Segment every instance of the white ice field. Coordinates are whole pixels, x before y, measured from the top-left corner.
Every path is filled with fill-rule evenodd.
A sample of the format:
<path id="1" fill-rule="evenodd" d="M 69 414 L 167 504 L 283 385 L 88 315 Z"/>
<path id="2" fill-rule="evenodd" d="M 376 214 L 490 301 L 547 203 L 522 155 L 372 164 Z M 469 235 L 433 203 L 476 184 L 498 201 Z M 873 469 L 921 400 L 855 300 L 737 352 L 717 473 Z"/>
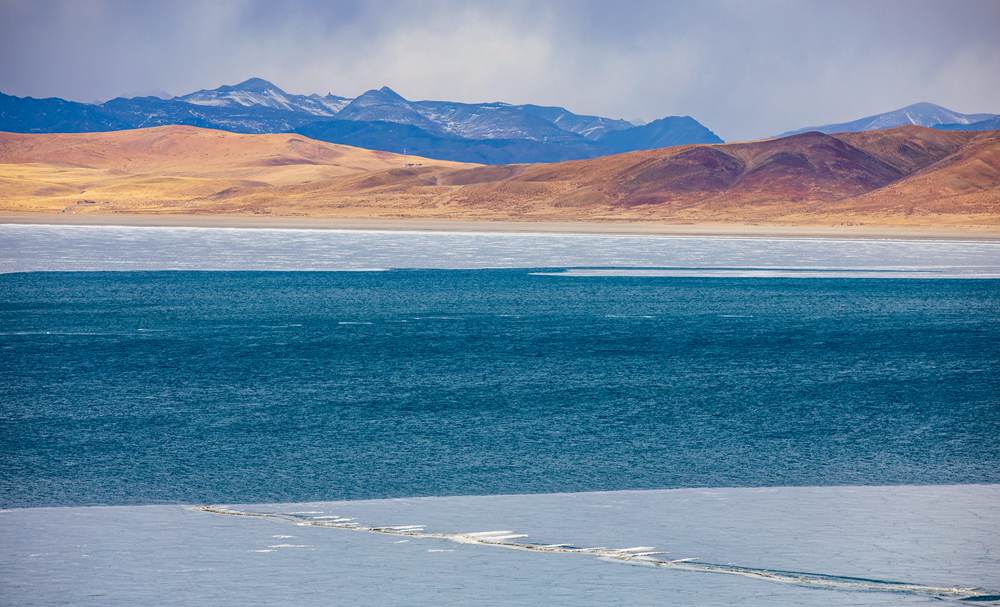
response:
<path id="1" fill-rule="evenodd" d="M 748 277 L 809 276 L 808 270 L 827 277 L 963 278 L 1000 278 L 1000 240 L 929 240 L 596 235 L 592 234 L 552 234 L 377 231 L 30 225 L 0 224 L 0 272 L 130 270 L 357 270 L 419 268 L 646 268 L 637 275 Z"/>
<path id="2" fill-rule="evenodd" d="M 1000 592 L 1000 485 L 837 487 L 701 489 L 509 496 L 445 497 L 271 505 L 227 505 L 207 510 L 187 505 L 0 510 L 0 603 L 7 605 L 501 605 L 605 605 L 794 606 L 1000 604 L 989 596 Z"/>

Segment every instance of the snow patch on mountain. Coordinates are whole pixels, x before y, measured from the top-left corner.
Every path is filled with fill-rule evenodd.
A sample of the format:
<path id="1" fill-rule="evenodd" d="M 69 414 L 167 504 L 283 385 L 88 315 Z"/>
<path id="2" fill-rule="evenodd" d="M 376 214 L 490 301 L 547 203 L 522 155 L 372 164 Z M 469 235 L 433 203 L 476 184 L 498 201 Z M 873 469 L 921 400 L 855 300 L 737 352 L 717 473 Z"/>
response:
<path id="1" fill-rule="evenodd" d="M 321 98 L 317 95 L 297 95 L 288 93 L 268 81 L 258 78 L 252 78 L 235 85 L 228 85 L 208 90 L 201 90 L 175 98 L 189 104 L 216 107 L 260 107 L 295 112 L 300 112 L 317 116 L 332 117 L 351 101 L 331 94 Z"/>
<path id="2" fill-rule="evenodd" d="M 963 125 L 978 122 L 992 118 L 993 114 L 964 114 L 932 103 L 922 102 L 892 111 L 865 117 L 849 122 L 807 127 L 783 133 L 779 136 L 787 136 L 810 131 L 817 131 L 829 134 L 845 132 L 854 132 L 892 128 L 909 125 L 913 125 L 925 127 L 934 127 L 941 124 L 954 124 Z"/>

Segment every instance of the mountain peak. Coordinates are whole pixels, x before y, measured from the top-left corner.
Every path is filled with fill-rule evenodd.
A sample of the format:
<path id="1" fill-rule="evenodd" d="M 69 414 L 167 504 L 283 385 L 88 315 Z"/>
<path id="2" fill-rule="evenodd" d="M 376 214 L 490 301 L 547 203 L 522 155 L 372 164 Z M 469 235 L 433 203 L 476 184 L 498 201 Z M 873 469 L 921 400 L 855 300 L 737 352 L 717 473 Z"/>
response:
<path id="1" fill-rule="evenodd" d="M 369 89 L 354 99 L 350 105 L 355 107 L 384 106 L 392 106 L 409 108 L 410 103 L 404 98 L 387 86 L 384 86 L 378 89 Z"/>
<path id="2" fill-rule="evenodd" d="M 347 100 L 330 96 L 323 98 L 316 95 L 299 95 L 287 93 L 272 83 L 261 78 L 254 77 L 232 85 L 225 85 L 209 90 L 201 90 L 175 98 L 176 100 L 203 107 L 248 109 L 255 108 L 283 111 L 320 117 L 331 117 L 346 105 Z"/>
<path id="3" fill-rule="evenodd" d="M 378 89 L 377 88 L 377 92 L 381 93 L 384 97 L 400 101 L 405 101 L 405 98 L 400 95 L 388 86 L 385 85 Z"/>
<path id="4" fill-rule="evenodd" d="M 263 92 L 270 89 L 281 90 L 281 89 L 269 81 L 256 77 L 252 77 L 244 81 L 229 87 L 232 90 L 239 90 L 253 92 Z"/>
<path id="5" fill-rule="evenodd" d="M 806 131 L 818 131 L 829 134 L 834 133 L 876 130 L 911 125 L 927 127 L 934 127 L 941 124 L 969 124 L 991 118 L 992 114 L 964 114 L 930 102 L 919 102 L 898 109 L 857 119 L 849 122 L 807 127 L 784 133 L 780 136 L 792 135 Z"/>
<path id="6" fill-rule="evenodd" d="M 939 105 L 931 102 L 921 101 L 923 102 L 918 102 L 899 109 L 902 110 L 941 110 L 949 112 L 953 112 L 954 111 Z"/>
<path id="7" fill-rule="evenodd" d="M 665 116 L 648 122 L 641 126 L 658 125 L 683 124 L 698 123 L 695 119 L 688 115 L 680 116 L 673 115 L 671 116 Z"/>
<path id="8" fill-rule="evenodd" d="M 709 144 L 723 143 L 722 139 L 709 129 L 690 116 L 665 116 L 642 125 L 610 132 L 601 137 L 599 141 L 616 152 L 653 149 L 694 143 Z"/>

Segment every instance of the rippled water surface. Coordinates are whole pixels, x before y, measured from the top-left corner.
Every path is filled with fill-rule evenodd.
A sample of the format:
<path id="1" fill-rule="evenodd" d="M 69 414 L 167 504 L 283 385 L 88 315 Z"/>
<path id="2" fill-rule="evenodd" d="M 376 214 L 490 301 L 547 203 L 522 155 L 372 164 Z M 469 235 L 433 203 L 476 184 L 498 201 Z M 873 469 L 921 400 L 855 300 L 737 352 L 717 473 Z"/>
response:
<path id="1" fill-rule="evenodd" d="M 703 486 L 1000 482 L 1000 281 L 716 278 L 639 276 L 569 277 L 528 269 L 504 270 L 400 270 L 381 272 L 196 272 L 27 273 L 0 275 L 0 398 L 3 429 L 0 500 L 6 506 L 225 501 L 245 502 Z"/>

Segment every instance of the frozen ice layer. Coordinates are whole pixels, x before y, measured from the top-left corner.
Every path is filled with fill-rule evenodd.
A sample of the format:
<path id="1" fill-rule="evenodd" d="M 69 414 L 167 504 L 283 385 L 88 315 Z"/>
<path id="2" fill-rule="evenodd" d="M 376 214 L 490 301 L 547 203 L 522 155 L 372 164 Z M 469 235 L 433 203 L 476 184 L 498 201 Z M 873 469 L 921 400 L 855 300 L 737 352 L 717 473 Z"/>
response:
<path id="1" fill-rule="evenodd" d="M 818 487 L 746 489 L 697 489 L 513 496 L 451 497 L 317 503 L 207 507 L 166 506 L 27 509 L 0 511 L 0 587 L 12 605 L 131 605 L 169 600 L 174 605 L 273 604 L 319 605 L 336 604 L 481 605 L 565 604 L 584 605 L 672 603 L 690 605 L 934 605 L 948 602 L 991 605 L 1000 586 L 1000 485 L 908 487 Z"/>
<path id="2" fill-rule="evenodd" d="M 0 272 L 134 270 L 371 270 L 391 268 L 711 268 L 831 268 L 845 270 L 873 268 L 956 273 L 962 277 L 1000 274 L 1000 241 L 838 239 L 607 235 L 306 230 L 18 225 L 0 224 Z"/>
<path id="3" fill-rule="evenodd" d="M 859 279 L 1000 279 L 1000 269 L 993 271 L 966 267 L 900 268 L 784 268 L 780 267 L 758 268 L 704 268 L 572 268 L 560 271 L 533 272 L 536 276 L 581 277 L 683 278 L 688 277 L 743 278 L 782 278 Z"/>

